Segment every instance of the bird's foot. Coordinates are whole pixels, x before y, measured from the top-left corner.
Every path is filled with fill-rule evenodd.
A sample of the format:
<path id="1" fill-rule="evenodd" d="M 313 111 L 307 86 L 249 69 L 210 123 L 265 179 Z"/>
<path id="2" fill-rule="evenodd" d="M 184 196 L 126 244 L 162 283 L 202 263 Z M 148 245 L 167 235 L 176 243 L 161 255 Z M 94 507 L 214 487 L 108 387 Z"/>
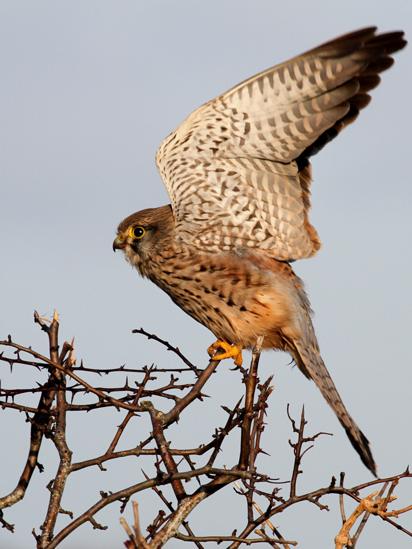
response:
<path id="1" fill-rule="evenodd" d="M 242 352 L 242 348 L 238 346 L 230 344 L 222 340 L 218 340 L 209 347 L 207 351 L 212 360 L 222 360 L 228 358 L 233 358 L 235 365 L 239 367 L 243 364 Z M 224 352 L 215 352 L 221 350 Z"/>

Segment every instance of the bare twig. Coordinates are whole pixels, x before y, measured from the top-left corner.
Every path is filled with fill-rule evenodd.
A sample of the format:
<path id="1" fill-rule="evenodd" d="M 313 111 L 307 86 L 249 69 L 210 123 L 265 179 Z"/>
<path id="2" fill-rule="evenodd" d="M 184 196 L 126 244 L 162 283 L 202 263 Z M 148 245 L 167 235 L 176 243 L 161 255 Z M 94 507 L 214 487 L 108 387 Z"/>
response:
<path id="1" fill-rule="evenodd" d="M 41 471 L 38 454 L 45 435 L 59 455 L 59 466 L 49 485 L 49 503 L 39 535 L 34 534 L 39 549 L 54 549 L 84 523 L 88 523 L 95 529 L 104 530 L 108 527 L 96 521 L 97 512 L 117 502 L 122 514 L 133 495 L 149 490 L 154 491 L 162 507 L 150 518 L 146 538 L 142 533 L 137 504 L 133 502 L 133 523 L 131 527 L 123 517 L 121 522 L 128 536 L 125 546 L 129 548 L 160 547 L 173 538 L 188 542 L 200 549 L 207 543 L 227 543 L 230 548 L 263 543 L 278 549 L 294 547 L 298 541 L 286 541 L 274 524 L 273 517 L 307 501 L 322 510 L 328 509 L 322 498 L 332 495 L 338 495 L 343 526 L 337 537 L 337 543 L 351 543 L 355 546 L 369 517 L 375 516 L 407 535 L 412 536 L 396 519 L 412 509 L 411 504 L 389 510 L 398 483 L 412 476 L 409 471 L 383 479 L 378 479 L 351 487 L 344 486 L 344 473 L 338 486 L 334 477 L 328 485 L 303 493 L 298 492 L 298 479 L 302 472 L 302 459 L 321 434 L 305 436 L 306 417 L 303 409 L 298 423 L 287 412 L 297 440 L 291 444 L 294 456 L 290 479 L 282 480 L 271 478 L 259 470 L 259 455 L 264 453 L 263 437 L 268 399 L 272 391 L 271 378 L 262 384 L 258 384 L 258 366 L 262 341 L 259 337 L 248 370 L 238 369 L 243 374 L 245 397 L 231 406 L 221 406 L 227 414 L 223 427 L 211 429 L 212 435 L 206 442 L 179 448 L 169 440 L 170 427 L 184 414 L 188 415 L 193 408 L 192 403 L 205 399 L 204 388 L 218 366 L 218 361 L 211 360 L 206 368 L 199 369 L 189 362 L 179 350 L 166 341 L 142 330 L 134 331 L 162 344 L 184 362 L 183 368 L 144 367 L 140 368 L 86 368 L 82 363 L 75 367 L 74 340 L 62 343 L 60 353 L 58 340 L 59 324 L 57 313 L 50 322 L 36 313 L 35 321 L 48 337 L 49 357 L 8 338 L 0 342 L 0 365 L 13 369 L 14 365 L 35 368 L 47 375 L 46 383 L 24 387 L 0 387 L 0 408 L 21 411 L 30 425 L 30 453 L 16 488 L 9 494 L 0 499 L 0 525 L 8 531 L 13 532 L 13 525 L 6 521 L 1 510 L 22 499 L 36 467 Z M 129 457 L 151 459 L 155 473 L 134 484 L 109 492 L 102 491 L 93 505 L 76 515 L 62 508 L 62 502 L 69 474 L 95 465 L 103 471 L 106 462 Z M 235 481 L 235 492 L 246 499 L 245 526 L 225 535 L 195 535 L 187 520 L 199 504 Z M 82 461 L 72 462 L 72 452 L 68 445 L 68 415 L 73 412 L 82 413 L 101 409 L 118 413 L 125 408 L 126 413 L 105 444 L 106 451 Z M 128 425 L 139 422 L 139 439 L 134 446 L 119 450 L 120 442 Z M 86 380 L 88 375 L 118 375 L 125 372 L 129 373 L 123 383 L 97 385 Z M 227 439 L 237 440 L 238 427 L 241 431 L 235 463 L 232 454 L 223 453 L 234 444 L 224 444 Z M 68 524 L 55 534 L 58 514 L 67 515 Z M 349 500 L 355 502 L 356 510 L 346 518 L 345 502 Z M 222 468 L 214 467 L 218 457 L 230 465 Z M 165 412 L 161 411 L 162 404 L 171 405 Z M 151 421 L 142 420 L 142 414 L 148 415 Z M 375 492 L 365 496 L 362 492 L 367 490 Z M 109 432 L 102 428 L 102 437 Z"/>
<path id="2" fill-rule="evenodd" d="M 263 342 L 263 337 L 259 337 L 252 354 L 252 359 L 249 371 L 244 380 L 246 386 L 245 405 L 244 420 L 243 418 L 241 433 L 241 447 L 239 459 L 239 468 L 246 469 L 248 466 L 250 450 L 250 433 L 252 421 L 254 414 L 253 408 L 255 392 L 257 381 L 257 373 L 261 350 Z"/>
<path id="3" fill-rule="evenodd" d="M 31 421 L 30 444 L 28 457 L 22 473 L 15 489 L 7 495 L 0 498 L 0 509 L 11 506 L 21 500 L 24 496 L 38 462 L 38 456 L 43 438 L 49 427 L 50 411 L 55 395 L 55 379 L 50 379 L 45 385 L 45 390 L 41 394 L 37 409 Z M 34 317 L 36 322 L 40 324 L 43 330 L 47 333 L 49 341 L 49 347 L 51 356 L 55 356 L 58 348 L 58 332 L 59 326 L 57 314 L 54 316 L 50 326 L 46 325 L 35 311 Z M 6 344 L 11 345 L 11 339 L 9 339 Z"/>
<path id="4" fill-rule="evenodd" d="M 120 522 L 129 537 L 129 543 L 125 543 L 125 546 L 129 549 L 147 549 L 151 547 L 146 541 L 141 531 L 138 507 L 138 503 L 135 501 L 132 502 L 133 507 L 134 523 L 133 532 L 125 519 L 122 517 L 120 518 Z"/>
<path id="5" fill-rule="evenodd" d="M 53 481 L 53 487 L 50 493 L 49 505 L 46 516 L 41 528 L 42 532 L 37 544 L 39 549 L 45 549 L 52 538 L 54 529 L 61 506 L 61 502 L 65 486 L 70 470 L 72 453 L 68 446 L 66 438 L 66 379 L 64 373 L 60 370 L 52 372 L 56 382 L 57 412 L 55 430 L 51 437 L 55 445 L 58 452 L 60 461 L 57 473 Z M 50 350 L 50 357 L 53 362 L 65 361 L 66 352 L 63 352 L 59 358 L 58 354 L 58 341 L 56 336 L 56 340 Z M 73 351 L 72 345 L 68 351 L 69 357 L 67 361 L 68 368 L 74 359 L 72 355 Z"/>
<path id="6" fill-rule="evenodd" d="M 179 533 L 174 536 L 178 539 L 185 541 L 191 541 L 214 542 L 221 543 L 227 541 L 235 541 L 247 545 L 262 543 L 267 543 L 271 541 L 284 546 L 297 546 L 298 544 L 296 541 L 273 539 L 265 537 L 253 538 L 241 538 L 234 536 L 189 536 Z"/>
<path id="7" fill-rule="evenodd" d="M 167 341 L 162 339 L 155 334 L 151 334 L 142 328 L 132 330 L 132 333 L 139 334 L 146 336 L 149 340 L 152 339 L 156 341 L 165 346 L 167 350 L 172 352 L 178 356 L 181 361 L 189 367 L 189 369 L 193 371 L 197 375 L 199 375 L 199 369 L 190 362 L 187 358 L 178 348 L 173 346 Z"/>

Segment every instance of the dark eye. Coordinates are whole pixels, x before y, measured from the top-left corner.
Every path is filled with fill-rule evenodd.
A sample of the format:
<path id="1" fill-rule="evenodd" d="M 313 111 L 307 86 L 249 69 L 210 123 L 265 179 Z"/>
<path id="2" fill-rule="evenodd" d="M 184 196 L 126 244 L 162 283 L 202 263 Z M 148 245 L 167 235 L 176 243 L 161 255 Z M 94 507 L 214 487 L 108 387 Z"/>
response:
<path id="1" fill-rule="evenodd" d="M 146 231 L 145 231 L 144 227 L 140 226 L 133 226 L 135 227 L 130 227 L 129 231 L 129 235 L 133 238 L 137 239 L 141 239 L 145 234 Z"/>

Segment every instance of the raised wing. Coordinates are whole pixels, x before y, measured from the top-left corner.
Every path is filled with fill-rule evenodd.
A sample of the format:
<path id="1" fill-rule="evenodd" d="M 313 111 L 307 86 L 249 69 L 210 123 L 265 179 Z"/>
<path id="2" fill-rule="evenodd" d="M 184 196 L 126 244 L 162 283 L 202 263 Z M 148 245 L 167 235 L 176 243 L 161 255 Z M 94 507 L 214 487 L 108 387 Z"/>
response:
<path id="1" fill-rule="evenodd" d="M 320 248 L 320 241 L 308 218 L 310 203 L 310 166 L 308 158 L 336 136 L 340 130 L 354 120 L 371 99 L 367 92 L 380 83 L 379 73 L 391 66 L 394 60 L 389 56 L 406 45 L 402 31 L 377 35 L 374 26 L 338 38 L 252 77 L 194 111 L 160 146 L 157 155 L 157 164 L 170 196 L 176 221 L 177 236 L 194 247 L 211 252 L 250 248 L 266 249 L 272 257 L 282 260 L 291 260 L 311 256 Z"/>

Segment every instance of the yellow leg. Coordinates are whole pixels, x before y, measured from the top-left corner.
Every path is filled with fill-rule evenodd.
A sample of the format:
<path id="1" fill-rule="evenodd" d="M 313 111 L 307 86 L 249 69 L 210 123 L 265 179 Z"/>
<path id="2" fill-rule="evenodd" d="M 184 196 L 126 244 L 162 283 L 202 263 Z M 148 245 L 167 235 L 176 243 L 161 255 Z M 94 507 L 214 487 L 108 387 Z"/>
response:
<path id="1" fill-rule="evenodd" d="M 222 360 L 228 358 L 233 358 L 235 365 L 239 367 L 243 364 L 242 352 L 242 348 L 238 346 L 229 344 L 225 341 L 221 340 L 217 340 L 216 342 L 209 346 L 208 351 L 209 356 L 214 360 Z M 224 352 L 218 353 L 215 352 L 220 349 Z"/>

